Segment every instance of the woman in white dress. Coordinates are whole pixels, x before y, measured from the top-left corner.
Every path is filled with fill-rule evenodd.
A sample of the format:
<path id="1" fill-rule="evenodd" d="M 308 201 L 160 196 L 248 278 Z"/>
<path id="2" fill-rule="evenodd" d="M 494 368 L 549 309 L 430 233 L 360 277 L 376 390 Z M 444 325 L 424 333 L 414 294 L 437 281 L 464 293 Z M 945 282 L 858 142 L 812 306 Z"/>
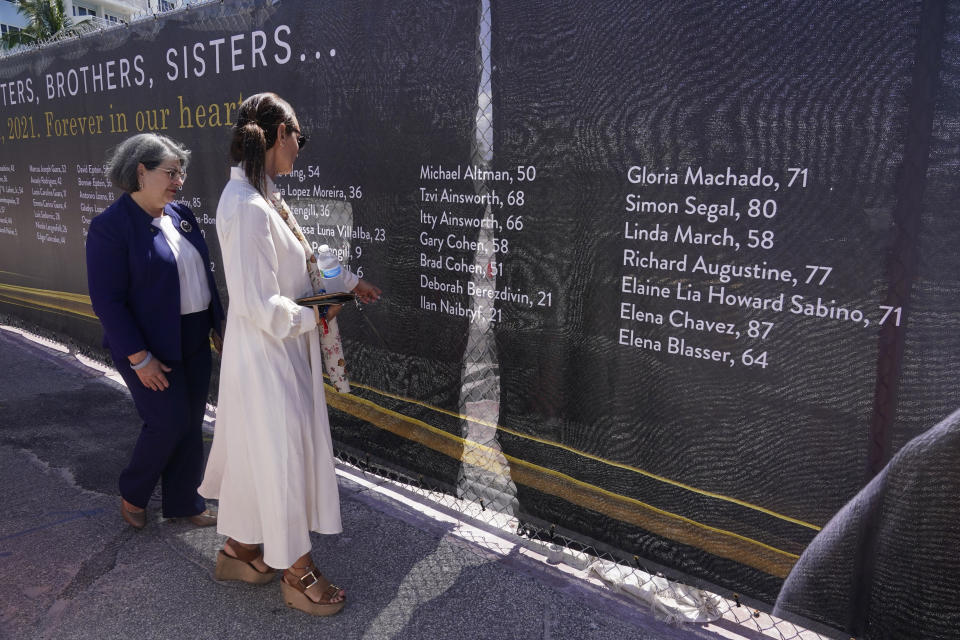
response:
<path id="1" fill-rule="evenodd" d="M 317 308 L 299 306 L 293 299 L 314 293 L 317 274 L 313 253 L 273 183 L 274 177 L 289 173 L 305 140 L 291 106 L 273 93 L 260 93 L 245 100 L 239 109 L 231 143 L 231 157 L 236 163 L 217 207 L 217 232 L 222 251 L 229 303 L 220 379 L 218 413 L 213 444 L 199 493 L 208 498 L 219 498 L 218 532 L 229 536 L 217 560 L 216 578 L 262 583 L 272 580 L 274 568 L 283 569 L 282 593 L 287 605 L 318 615 L 329 615 L 342 609 L 347 594 L 317 571 L 310 556 L 310 531 L 331 534 L 342 531 L 338 492 L 323 381 L 318 327 L 323 323 Z M 345 283 L 362 301 L 374 302 L 381 290 L 345 270 Z"/>

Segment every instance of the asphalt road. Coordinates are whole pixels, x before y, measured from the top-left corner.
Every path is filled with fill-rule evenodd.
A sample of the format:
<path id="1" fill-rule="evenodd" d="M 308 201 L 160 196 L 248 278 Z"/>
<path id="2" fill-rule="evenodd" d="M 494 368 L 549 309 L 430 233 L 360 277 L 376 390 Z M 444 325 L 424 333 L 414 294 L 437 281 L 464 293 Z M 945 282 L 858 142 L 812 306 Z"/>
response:
<path id="1" fill-rule="evenodd" d="M 507 535 L 460 522 L 450 512 L 351 467 L 339 467 L 344 534 L 314 537 L 314 559 L 322 571 L 348 590 L 348 607 L 332 618 L 313 618 L 283 605 L 277 582 L 263 586 L 215 582 L 212 575 L 216 552 L 224 540 L 213 529 L 196 529 L 187 522 L 161 519 L 157 500 L 151 503 L 147 527 L 139 533 L 121 522 L 116 480 L 137 435 L 139 422 L 126 389 L 100 372 L 81 364 L 72 354 L 37 344 L 10 330 L 0 331 L 0 639 L 204 638 L 459 639 L 616 639 L 750 637 L 731 632 L 715 635 L 698 626 L 676 627 L 657 621 L 641 605 L 577 575 L 572 569 L 549 565 Z"/>

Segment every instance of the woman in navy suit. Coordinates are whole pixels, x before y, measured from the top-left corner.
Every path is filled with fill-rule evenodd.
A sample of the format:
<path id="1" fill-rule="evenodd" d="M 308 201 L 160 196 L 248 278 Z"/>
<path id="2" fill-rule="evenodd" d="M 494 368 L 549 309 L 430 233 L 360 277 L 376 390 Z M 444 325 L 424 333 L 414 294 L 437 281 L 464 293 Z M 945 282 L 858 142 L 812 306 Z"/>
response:
<path id="1" fill-rule="evenodd" d="M 173 202 L 185 179 L 190 152 L 174 140 L 158 134 L 138 134 L 120 144 L 108 160 L 108 177 L 124 194 L 91 222 L 86 244 L 89 291 L 93 307 L 104 328 L 104 341 L 133 398 L 143 425 L 129 463 L 119 476 L 122 518 L 136 530 L 146 526 L 145 508 L 158 481 L 162 482 L 162 510 L 164 518 L 186 517 L 199 526 L 215 525 L 216 519 L 206 511 L 204 499 L 196 492 L 203 473 L 202 427 L 211 371 L 210 332 L 217 346 L 221 342 L 224 315 L 210 267 L 208 249 L 191 209 Z"/>

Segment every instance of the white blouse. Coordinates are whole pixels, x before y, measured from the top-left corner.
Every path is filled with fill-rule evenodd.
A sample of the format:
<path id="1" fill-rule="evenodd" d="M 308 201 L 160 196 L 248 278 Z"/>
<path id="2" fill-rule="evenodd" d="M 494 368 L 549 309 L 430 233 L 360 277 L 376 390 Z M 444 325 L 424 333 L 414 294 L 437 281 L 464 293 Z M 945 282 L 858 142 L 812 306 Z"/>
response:
<path id="1" fill-rule="evenodd" d="M 211 300 L 211 294 L 202 257 L 192 243 L 178 231 L 169 215 L 164 214 L 158 218 L 154 218 L 151 224 L 159 229 L 163 234 L 176 260 L 180 285 L 181 315 L 204 311 L 209 307 Z"/>

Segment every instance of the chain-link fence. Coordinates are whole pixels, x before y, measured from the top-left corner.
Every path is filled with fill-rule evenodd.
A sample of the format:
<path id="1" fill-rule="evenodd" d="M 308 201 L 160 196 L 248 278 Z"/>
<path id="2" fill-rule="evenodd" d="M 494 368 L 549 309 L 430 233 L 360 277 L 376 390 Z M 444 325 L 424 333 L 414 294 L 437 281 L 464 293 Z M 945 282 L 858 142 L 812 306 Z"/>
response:
<path id="1" fill-rule="evenodd" d="M 344 41 L 370 38 L 364 55 L 314 42 L 293 28 L 313 19 L 303 5 L 246 1 L 234 22 L 212 9 L 195 23 L 183 17 L 222 0 L 170 3 L 171 12 L 136 14 L 129 26 L 97 24 L 105 32 L 155 20 L 154 38 L 168 15 L 184 41 L 202 31 L 211 44 L 228 29 L 252 33 L 275 15 L 285 20 L 267 78 L 295 92 L 299 117 L 334 149 L 293 177 L 306 194 L 285 196 L 312 241 L 329 243 L 356 270 L 396 276 L 387 311 L 369 310 L 390 342 L 357 323 L 344 329 L 349 368 L 358 372 L 354 396 L 329 395 L 339 459 L 524 541 L 552 561 L 562 561 L 630 595 L 659 618 L 683 623 L 722 619 L 775 639 L 819 636 L 767 614 L 783 579 L 820 527 L 863 485 L 862 461 L 874 472 L 947 401 L 941 397 L 906 407 L 896 391 L 904 361 L 905 324 L 918 259 L 916 201 L 921 197 L 928 143 L 896 137 L 910 85 L 917 47 L 893 4 L 866 28 L 857 9 L 832 7 L 820 23 L 844 29 L 875 29 L 880 47 L 868 69 L 855 66 L 863 56 L 834 43 L 808 42 L 799 67 L 765 31 L 794 37 L 812 17 L 760 3 L 702 8 L 612 4 L 499 3 L 489 0 L 445 5 L 447 24 L 419 30 L 428 10 L 342 7 Z M 773 232 L 755 236 L 764 264 L 810 249 L 815 284 L 844 282 L 810 295 L 883 305 L 855 332 L 813 314 L 776 315 L 691 304 L 685 309 L 750 331 L 777 322 L 790 363 L 778 369 L 744 352 L 729 369 L 710 369 L 616 344 L 608 320 L 620 314 L 623 269 L 624 221 L 625 170 L 630 166 L 664 176 L 681 162 L 732 165 L 744 160 L 787 166 L 808 191 L 767 193 L 756 218 L 783 224 L 775 234 L 805 239 L 776 252 Z M 408 194 L 436 179 L 412 180 L 436 156 L 457 169 L 462 206 L 453 207 L 464 249 L 440 278 L 477 294 L 458 296 L 445 314 L 433 313 L 424 291 L 423 223 L 408 222 L 435 213 Z M 724 285 L 731 296 L 755 296 L 768 284 L 725 276 L 698 283 L 690 274 L 666 274 L 641 272 L 643 294 Z M 214 82 L 162 68 L 152 78 L 174 77 L 181 100 L 171 112 L 183 118 L 184 98 Z M 711 31 L 733 25 L 754 31 L 739 49 L 714 51 Z M 937 314 L 953 285 L 929 287 L 929 330 L 944 326 Z M 883 96 L 843 88 L 857 73 L 886 88 Z M 219 144 L 222 132 L 189 124 L 199 146 Z M 897 229 L 892 266 L 884 263 L 889 221 Z M 666 184 L 645 185 L 652 197 L 680 199 Z M 409 49 L 384 35 L 401 26 L 411 37 Z M 224 160 L 212 154 L 197 164 L 213 176 Z M 954 363 L 939 364 L 935 383 L 942 392 Z M 671 45 L 685 36 L 716 56 Z M 375 224 L 382 238 L 342 232 Z M 905 165 L 910 190 L 890 178 Z M 205 218 L 216 195 L 197 191 L 195 202 L 206 201 Z M 658 324 L 655 301 L 639 323 Z M 327 187 L 349 180 L 357 194 Z M 869 444 L 855 433 L 871 423 Z M 903 192 L 893 214 L 890 192 Z M 727 190 L 729 198 L 758 195 Z M 927 381 L 908 370 L 916 387 Z"/>
<path id="2" fill-rule="evenodd" d="M 488 485 L 475 479 L 469 490 L 451 491 L 449 487 L 440 487 L 423 476 L 375 459 L 363 451 L 348 450 L 335 443 L 335 456 L 339 462 L 375 479 L 392 483 L 396 489 L 417 497 L 428 504 L 441 507 L 470 523 L 474 523 L 541 556 L 544 562 L 551 564 L 562 563 L 579 571 L 584 579 L 602 582 L 609 588 L 634 601 L 639 609 L 648 611 L 656 619 L 680 625 L 692 622 L 712 622 L 736 625 L 730 629 L 735 633 L 758 632 L 765 637 L 781 640 L 832 638 L 842 637 L 834 634 L 821 635 L 797 625 L 771 616 L 764 605 L 750 602 L 737 594 L 715 589 L 690 587 L 691 579 L 674 575 L 667 569 L 652 564 L 637 556 L 599 550 L 575 536 L 565 535 L 554 526 L 545 527 L 517 518 L 514 504 L 500 499 L 504 482 L 509 482 L 509 473 Z M 0 314 L 0 325 L 14 330 L 49 349 L 75 357 L 82 363 L 122 383 L 108 356 L 100 352 L 12 316 Z M 472 441 L 479 449 L 497 445 L 494 437 Z M 215 406 L 208 406 L 208 412 L 215 416 Z M 328 393 L 335 393 L 329 386 Z"/>
<path id="3" fill-rule="evenodd" d="M 498 305 L 489 297 L 472 297 L 469 316 L 479 319 L 468 324 L 460 378 L 459 411 L 462 452 L 455 485 L 438 483 L 420 473 L 374 457 L 368 453 L 340 445 L 335 454 L 341 462 L 392 481 L 433 502 L 527 542 L 550 562 L 563 562 L 633 598 L 656 618 L 676 623 L 725 620 L 772 638 L 788 639 L 825 637 L 789 622 L 777 619 L 728 590 L 723 597 L 710 591 L 712 585 L 700 583 L 705 589 L 687 586 L 697 580 L 678 574 L 637 555 L 632 555 L 608 544 L 596 545 L 588 537 L 523 514 L 517 497 L 517 487 L 511 476 L 511 462 L 504 456 L 499 439 L 501 384 L 497 338 L 500 323 L 496 322 Z M 494 39 L 490 0 L 477 0 L 476 100 L 470 162 L 479 175 L 494 175 L 495 169 L 511 162 L 497 162 L 495 96 L 495 64 L 492 51 Z M 487 200 L 479 215 L 480 222 L 476 240 L 480 250 L 475 251 L 470 272 L 474 288 L 496 290 L 502 268 L 498 268 L 497 238 L 508 225 L 499 223 L 497 213 Z M 483 199 L 498 187 L 482 178 L 473 180 L 473 191 Z"/>
<path id="4" fill-rule="evenodd" d="M 732 624 L 731 631 L 738 634 L 760 633 L 765 637 L 781 640 L 812 640 L 844 637 L 837 632 L 817 633 L 805 627 L 772 616 L 767 605 L 744 598 L 738 594 L 700 583 L 701 587 L 688 586 L 698 582 L 687 576 L 677 576 L 668 569 L 653 565 L 642 558 L 612 551 L 600 551 L 581 539 L 560 533 L 555 526 L 544 527 L 518 518 L 502 499 L 486 500 L 478 495 L 499 496 L 504 482 L 509 482 L 508 475 L 485 488 L 482 483 L 472 486 L 473 495 L 467 497 L 435 485 L 421 475 L 403 471 L 360 452 L 346 450 L 337 446 L 334 451 L 337 459 L 363 473 L 387 480 L 430 503 L 442 506 L 469 521 L 477 522 L 493 529 L 542 556 L 544 561 L 553 564 L 563 563 L 580 571 L 584 579 L 599 580 L 612 590 L 632 599 L 638 608 L 646 610 L 656 619 L 676 624 L 713 622 L 721 625 Z M 479 447 L 497 446 L 493 439 L 474 443 Z"/>

